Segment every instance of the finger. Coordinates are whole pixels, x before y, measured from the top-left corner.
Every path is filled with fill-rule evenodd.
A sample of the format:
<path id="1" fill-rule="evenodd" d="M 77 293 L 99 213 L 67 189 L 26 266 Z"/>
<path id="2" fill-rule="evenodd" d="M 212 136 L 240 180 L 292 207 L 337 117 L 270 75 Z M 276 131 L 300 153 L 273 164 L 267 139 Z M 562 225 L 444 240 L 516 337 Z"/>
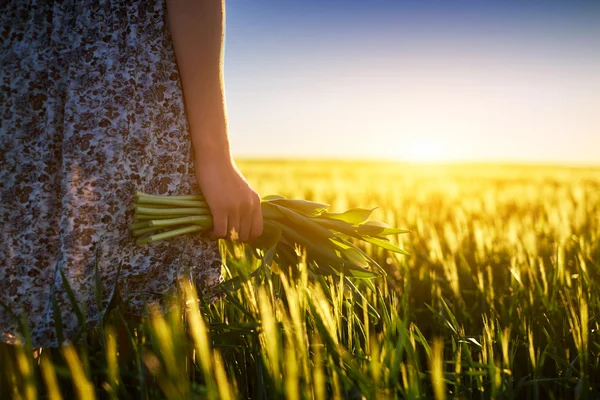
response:
<path id="1" fill-rule="evenodd" d="M 239 241 L 244 242 L 248 241 L 250 234 L 252 223 L 252 211 L 250 208 L 242 217 L 240 221 L 239 230 Z"/>
<path id="2" fill-rule="evenodd" d="M 217 238 L 222 238 L 227 235 L 228 221 L 228 217 L 226 213 L 221 212 L 217 211 L 213 213 L 213 235 Z"/>
<path id="3" fill-rule="evenodd" d="M 262 235 L 263 229 L 263 222 L 262 211 L 260 203 L 256 207 L 255 205 L 252 215 L 252 222 L 250 234 L 250 239 L 254 239 Z"/>

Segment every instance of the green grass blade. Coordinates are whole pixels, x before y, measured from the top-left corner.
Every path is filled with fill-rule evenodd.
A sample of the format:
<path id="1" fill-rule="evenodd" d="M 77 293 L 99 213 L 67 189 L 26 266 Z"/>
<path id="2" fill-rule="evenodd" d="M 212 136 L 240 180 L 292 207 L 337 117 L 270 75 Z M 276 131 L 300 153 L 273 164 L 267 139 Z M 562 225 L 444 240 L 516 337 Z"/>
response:
<path id="1" fill-rule="evenodd" d="M 64 287 L 72 307 L 75 313 L 79 323 L 81 326 L 85 326 L 86 322 L 86 318 L 79 305 L 73 291 L 71 286 L 63 270 L 62 267 L 59 271 L 62 281 Z"/>

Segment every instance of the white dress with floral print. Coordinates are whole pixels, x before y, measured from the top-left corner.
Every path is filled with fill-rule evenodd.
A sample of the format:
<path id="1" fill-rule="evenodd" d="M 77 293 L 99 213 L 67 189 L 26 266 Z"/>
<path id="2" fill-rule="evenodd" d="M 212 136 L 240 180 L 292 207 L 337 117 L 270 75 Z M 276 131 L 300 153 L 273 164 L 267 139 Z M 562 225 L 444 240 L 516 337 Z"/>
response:
<path id="1" fill-rule="evenodd" d="M 221 281 L 221 260 L 216 243 L 196 234 L 136 247 L 128 231 L 132 218 L 131 204 L 136 190 L 154 194 L 186 194 L 199 192 L 194 175 L 193 155 L 176 61 L 166 21 L 166 7 L 163 0 L 0 0 L 0 189 L 0 338 L 9 344 L 23 340 L 17 317 L 22 317 L 29 327 L 34 346 L 57 346 L 57 324 L 60 319 L 65 339 L 73 339 L 81 327 L 65 289 L 64 278 L 68 281 L 87 320 L 93 324 L 106 308 L 117 288 L 121 298 L 138 314 L 142 314 L 144 302 L 157 301 L 176 287 L 177 278 L 187 270 L 203 295 Z M 98 304 L 96 282 L 101 282 L 103 296 Z"/>

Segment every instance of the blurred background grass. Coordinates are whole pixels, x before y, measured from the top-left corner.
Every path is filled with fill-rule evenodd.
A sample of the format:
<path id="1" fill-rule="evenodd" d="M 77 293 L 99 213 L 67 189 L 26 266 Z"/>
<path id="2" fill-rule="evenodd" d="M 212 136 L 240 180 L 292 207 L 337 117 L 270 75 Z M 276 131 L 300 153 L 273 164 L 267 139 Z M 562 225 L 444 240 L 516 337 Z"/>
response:
<path id="1" fill-rule="evenodd" d="M 310 276 L 305 265 L 279 266 L 247 279 L 258 263 L 241 245 L 225 251 L 225 277 L 242 276 L 241 288 L 213 305 L 202 304 L 199 311 L 193 308 L 193 293 L 174 298 L 177 306 L 164 316 L 160 312 L 140 323 L 124 322 L 116 312 L 105 320 L 106 329 L 91 334 L 86 343 L 60 350 L 38 349 L 34 357 L 26 346 L 15 349 L 0 348 L 1 391 L 14 397 L 85 398 L 307 398 L 596 398 L 600 387 L 599 285 L 600 279 L 600 168 L 502 165 L 427 165 L 345 161 L 239 160 L 240 169 L 261 195 L 275 194 L 329 203 L 333 212 L 355 207 L 378 207 L 372 218 L 413 231 L 391 240 L 413 254 L 403 257 L 366 245 L 362 247 L 385 268 L 389 276 L 369 281 L 353 280 L 358 292 L 341 284 L 339 277 L 321 278 Z"/>

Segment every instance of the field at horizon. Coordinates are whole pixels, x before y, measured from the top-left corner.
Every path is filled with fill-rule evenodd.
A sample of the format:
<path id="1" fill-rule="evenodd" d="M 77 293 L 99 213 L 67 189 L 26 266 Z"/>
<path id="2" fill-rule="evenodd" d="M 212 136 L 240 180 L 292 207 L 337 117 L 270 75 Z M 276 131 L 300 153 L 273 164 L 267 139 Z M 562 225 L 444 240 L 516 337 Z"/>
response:
<path id="1" fill-rule="evenodd" d="M 243 164 L 301 164 L 314 163 L 329 164 L 333 163 L 352 164 L 393 165 L 400 167 L 429 167 L 433 166 L 446 167 L 465 167 L 474 166 L 504 168 L 531 168 L 535 169 L 544 168 L 567 169 L 587 169 L 600 171 L 600 163 L 582 162 L 540 161 L 536 160 L 524 161 L 482 160 L 472 160 L 468 159 L 460 160 L 421 161 L 394 159 L 388 158 L 368 158 L 305 156 L 293 157 L 245 156 L 235 157 L 236 162 Z"/>

